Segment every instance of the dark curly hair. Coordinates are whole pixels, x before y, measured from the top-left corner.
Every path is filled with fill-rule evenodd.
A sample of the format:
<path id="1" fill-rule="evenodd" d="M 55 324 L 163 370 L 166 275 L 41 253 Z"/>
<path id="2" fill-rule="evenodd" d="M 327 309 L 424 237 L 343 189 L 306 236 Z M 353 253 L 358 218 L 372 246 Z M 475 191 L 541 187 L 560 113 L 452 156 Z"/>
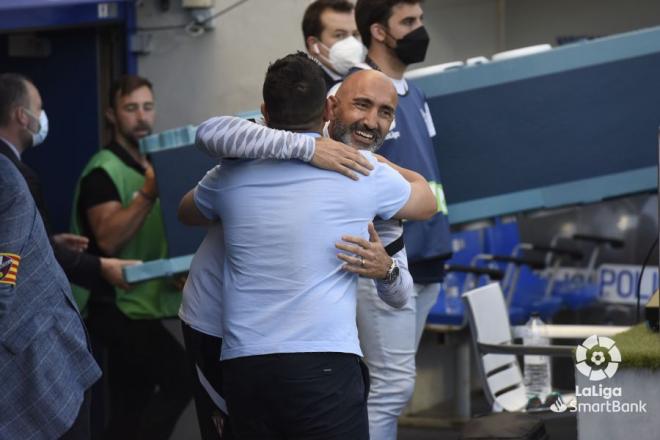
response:
<path id="1" fill-rule="evenodd" d="M 322 70 L 316 61 L 312 60 L 307 54 L 300 51 L 277 60 L 268 67 L 263 87 L 263 99 L 268 113 L 269 125 L 274 128 L 300 130 L 313 127 L 322 121 L 323 112 L 326 100 L 326 88 Z"/>

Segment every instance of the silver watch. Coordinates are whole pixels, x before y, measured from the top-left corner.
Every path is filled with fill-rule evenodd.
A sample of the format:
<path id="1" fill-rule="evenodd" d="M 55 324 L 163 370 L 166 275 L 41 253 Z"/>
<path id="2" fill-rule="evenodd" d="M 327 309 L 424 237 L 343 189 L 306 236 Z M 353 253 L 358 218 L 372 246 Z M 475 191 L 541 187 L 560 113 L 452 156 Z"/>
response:
<path id="1" fill-rule="evenodd" d="M 385 283 L 390 284 L 394 283 L 399 276 L 400 272 L 400 270 L 397 264 L 395 259 L 392 259 L 392 263 L 385 276 L 384 281 Z"/>

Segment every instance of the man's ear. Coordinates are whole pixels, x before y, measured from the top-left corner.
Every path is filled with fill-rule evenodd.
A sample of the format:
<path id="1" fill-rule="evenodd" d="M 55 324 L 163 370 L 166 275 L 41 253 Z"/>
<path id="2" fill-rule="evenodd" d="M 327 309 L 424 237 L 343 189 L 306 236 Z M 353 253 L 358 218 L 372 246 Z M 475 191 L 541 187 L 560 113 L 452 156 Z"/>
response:
<path id="1" fill-rule="evenodd" d="M 319 55 L 320 51 L 318 47 L 319 40 L 315 37 L 313 36 L 308 36 L 306 39 L 306 47 L 307 51 L 310 55 L 315 56 Z"/>
<path id="2" fill-rule="evenodd" d="M 326 100 L 324 107 L 323 115 L 323 119 L 324 123 L 330 120 L 331 120 L 331 116 L 330 103 L 329 96 Z"/>
<path id="3" fill-rule="evenodd" d="M 19 123 L 20 126 L 24 127 L 28 127 L 29 125 L 29 116 L 28 116 L 23 108 L 17 105 L 14 109 L 14 116 L 15 120 Z"/>
<path id="4" fill-rule="evenodd" d="M 384 44 L 387 37 L 387 34 L 383 25 L 379 23 L 373 23 L 370 27 L 370 31 L 372 39 L 377 41 Z"/>
<path id="5" fill-rule="evenodd" d="M 324 113 L 324 116 L 326 119 L 331 121 L 337 118 L 337 113 L 338 101 L 335 95 L 331 95 L 327 97 Z"/>
<path id="6" fill-rule="evenodd" d="M 116 118 L 115 113 L 113 108 L 109 107 L 108 107 L 105 112 L 105 116 L 108 121 L 108 122 L 114 126 L 116 125 Z"/>
<path id="7" fill-rule="evenodd" d="M 269 125 L 269 119 L 267 109 L 265 103 L 262 103 L 260 107 L 261 113 L 263 117 L 266 124 L 267 125 Z"/>

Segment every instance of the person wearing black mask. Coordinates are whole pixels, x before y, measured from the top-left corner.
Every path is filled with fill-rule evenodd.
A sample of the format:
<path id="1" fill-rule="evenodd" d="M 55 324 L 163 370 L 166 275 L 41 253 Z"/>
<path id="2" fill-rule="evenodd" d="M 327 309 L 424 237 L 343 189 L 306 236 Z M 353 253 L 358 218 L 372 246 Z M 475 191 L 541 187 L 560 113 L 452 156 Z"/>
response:
<path id="1" fill-rule="evenodd" d="M 371 375 L 371 388 L 368 402 L 370 438 L 382 440 L 394 440 L 397 436 L 397 418 L 412 396 L 415 379 L 415 356 L 428 313 L 436 300 L 444 274 L 443 269 L 445 260 L 451 256 L 451 243 L 446 203 L 432 140 L 436 133 L 424 93 L 402 77 L 409 65 L 424 61 L 430 38 L 423 25 L 422 0 L 358 0 L 355 9 L 356 22 L 363 42 L 368 49 L 367 61 L 358 68 L 379 70 L 390 77 L 398 93 L 399 103 L 390 131 L 378 153 L 400 166 L 416 171 L 425 177 L 437 197 L 438 212 L 428 221 L 408 221 L 403 226 L 403 236 L 409 262 L 409 268 L 415 284 L 411 299 L 405 307 L 395 310 L 379 304 L 374 283 L 370 280 L 360 280 L 358 294 L 358 325 L 360 341 Z"/>

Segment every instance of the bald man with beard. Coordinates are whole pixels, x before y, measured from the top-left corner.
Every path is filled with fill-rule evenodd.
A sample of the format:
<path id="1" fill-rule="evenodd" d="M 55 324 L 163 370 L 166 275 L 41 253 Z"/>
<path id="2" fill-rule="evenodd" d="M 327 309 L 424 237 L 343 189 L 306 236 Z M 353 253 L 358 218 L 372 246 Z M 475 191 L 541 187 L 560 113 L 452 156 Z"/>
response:
<path id="1" fill-rule="evenodd" d="M 435 208 L 435 199 L 427 188 L 407 183 L 395 170 L 381 163 L 369 152 L 359 151 L 374 169 L 354 182 L 338 174 L 310 167 L 299 161 L 275 161 L 271 159 L 228 161 L 208 174 L 182 204 L 189 223 L 222 220 L 226 250 L 225 264 L 221 299 L 223 380 L 231 420 L 238 438 L 368 438 L 366 409 L 367 379 L 364 374 L 355 320 L 355 272 L 372 267 L 361 254 L 338 253 L 334 243 L 346 234 L 366 241 L 369 222 L 377 215 L 384 217 L 426 218 Z M 304 56 L 291 55 L 272 64 L 265 80 L 263 114 L 269 127 L 300 132 L 311 140 L 296 138 L 281 156 L 294 154 L 309 162 L 315 155 L 315 139 L 322 132 L 325 114 L 333 121 L 342 118 L 343 134 L 364 145 L 384 136 L 397 103 L 390 81 L 372 72 L 357 76 L 349 83 L 348 92 L 326 102 L 320 68 Z M 198 138 L 220 126 L 222 121 L 213 120 L 200 126 Z M 264 136 L 277 137 L 275 132 L 261 136 L 242 136 L 246 145 Z M 330 129 L 340 131 L 336 123 Z"/>

